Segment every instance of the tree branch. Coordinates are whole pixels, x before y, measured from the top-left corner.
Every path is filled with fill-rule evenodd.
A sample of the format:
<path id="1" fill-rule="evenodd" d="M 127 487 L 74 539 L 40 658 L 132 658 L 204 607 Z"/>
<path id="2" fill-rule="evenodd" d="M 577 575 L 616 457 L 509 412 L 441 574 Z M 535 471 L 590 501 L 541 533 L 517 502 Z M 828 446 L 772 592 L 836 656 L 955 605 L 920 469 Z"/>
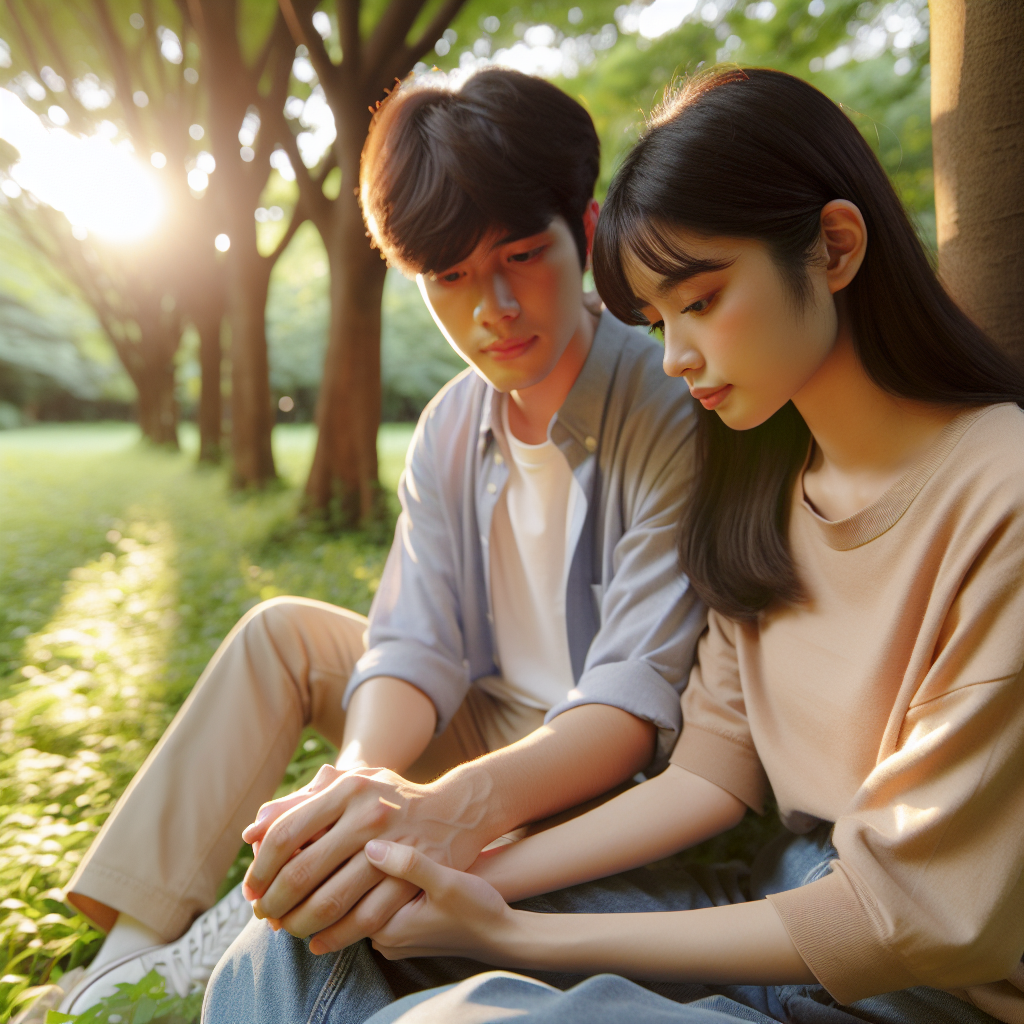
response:
<path id="1" fill-rule="evenodd" d="M 336 10 L 339 27 L 339 35 L 342 51 L 342 66 L 353 81 L 358 81 L 361 66 L 364 60 L 363 44 L 360 34 L 359 20 L 360 12 L 360 0 L 336 0 Z"/>
<path id="2" fill-rule="evenodd" d="M 43 9 L 42 5 L 36 4 L 31 8 L 33 17 L 37 27 L 52 56 L 53 61 L 57 66 L 68 87 L 73 77 L 73 70 L 53 32 L 47 12 Z"/>
<path id="3" fill-rule="evenodd" d="M 25 51 L 28 62 L 38 75 L 41 64 L 36 55 L 35 49 L 24 25 L 15 8 L 13 0 L 6 0 L 6 5 L 11 17 L 14 26 L 21 39 L 21 43 Z"/>
<path id="4" fill-rule="evenodd" d="M 338 100 L 338 85 L 339 69 L 332 62 L 321 38 L 316 31 L 306 31 L 307 24 L 311 25 L 310 21 L 315 5 L 315 1 L 302 3 L 297 11 L 295 0 L 278 0 L 281 11 L 292 35 L 293 41 L 306 47 L 310 60 L 325 91 L 334 100 Z"/>
<path id="5" fill-rule="evenodd" d="M 403 45 L 391 54 L 389 60 L 386 56 L 376 75 L 366 77 L 365 82 L 370 98 L 377 97 L 397 79 L 403 78 L 412 68 L 435 44 L 441 34 L 464 5 L 467 0 L 446 0 L 416 42 L 411 45 Z"/>
<path id="6" fill-rule="evenodd" d="M 406 49 L 406 37 L 424 5 L 424 0 L 391 0 L 375 26 L 371 35 L 365 46 L 364 63 L 368 80 L 375 80 L 381 67 L 394 52 Z"/>
<path id="7" fill-rule="evenodd" d="M 121 106 L 131 134 L 140 142 L 146 140 L 146 133 L 140 117 L 132 99 L 133 90 L 132 73 L 129 54 L 114 26 L 105 0 L 93 0 L 93 9 L 96 15 L 104 48 L 113 71 L 116 89 L 121 98 Z"/>
<path id="8" fill-rule="evenodd" d="M 290 223 L 285 233 L 271 254 L 266 257 L 273 264 L 283 253 L 299 228 L 308 218 L 302 207 L 301 201 L 295 209 Z"/>

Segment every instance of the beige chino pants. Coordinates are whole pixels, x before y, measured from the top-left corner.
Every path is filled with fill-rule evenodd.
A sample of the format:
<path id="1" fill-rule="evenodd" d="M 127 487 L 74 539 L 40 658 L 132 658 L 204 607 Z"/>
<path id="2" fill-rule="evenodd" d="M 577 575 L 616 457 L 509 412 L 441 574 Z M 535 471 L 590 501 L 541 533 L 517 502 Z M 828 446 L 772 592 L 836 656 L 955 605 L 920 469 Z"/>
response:
<path id="1" fill-rule="evenodd" d="M 181 935 L 195 917 L 213 905 L 217 888 L 239 850 L 241 830 L 254 819 L 259 806 L 273 796 L 297 747 L 302 728 L 310 725 L 335 746 L 340 746 L 345 725 L 341 701 L 351 671 L 365 649 L 365 617 L 320 601 L 287 597 L 264 602 L 245 615 L 220 646 L 196 686 L 116 806 L 66 888 L 72 903 L 79 894 L 135 917 L 170 941 Z M 544 711 L 499 701 L 474 686 L 450 724 L 405 774 L 411 781 L 429 781 L 450 768 L 519 739 L 543 724 Z"/>

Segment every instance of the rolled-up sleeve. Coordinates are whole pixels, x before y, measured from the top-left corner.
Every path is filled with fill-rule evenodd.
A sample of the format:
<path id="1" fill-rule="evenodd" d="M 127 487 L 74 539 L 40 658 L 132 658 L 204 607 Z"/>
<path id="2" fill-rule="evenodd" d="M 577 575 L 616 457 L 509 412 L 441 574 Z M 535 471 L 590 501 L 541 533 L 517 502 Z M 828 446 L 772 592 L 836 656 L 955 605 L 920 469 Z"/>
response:
<path id="1" fill-rule="evenodd" d="M 676 546 L 681 512 L 688 488 L 692 455 L 692 419 L 680 403 L 671 408 L 675 418 L 669 423 L 644 427 L 646 449 L 643 462 L 629 472 L 635 475 L 628 500 L 622 504 L 627 524 L 612 553 L 612 570 L 604 587 L 594 587 L 599 611 L 599 627 L 589 649 L 581 676 L 567 698 L 549 711 L 547 721 L 581 704 L 601 703 L 617 707 L 654 724 L 657 729 L 656 751 L 648 773 L 664 767 L 678 736 L 681 722 L 679 695 L 685 685 L 699 636 L 705 627 L 706 610 L 679 571 Z"/>
<path id="2" fill-rule="evenodd" d="M 437 434 L 429 406 L 417 426 L 398 488 L 401 510 L 394 539 L 370 613 L 367 651 L 358 662 L 346 688 L 343 704 L 346 708 L 355 690 L 369 679 L 382 676 L 397 677 L 415 686 L 429 697 L 437 711 L 437 733 L 442 732 L 462 702 L 470 684 L 470 671 L 466 656 L 455 561 L 460 550 L 451 509 L 438 491 L 441 480 Z"/>

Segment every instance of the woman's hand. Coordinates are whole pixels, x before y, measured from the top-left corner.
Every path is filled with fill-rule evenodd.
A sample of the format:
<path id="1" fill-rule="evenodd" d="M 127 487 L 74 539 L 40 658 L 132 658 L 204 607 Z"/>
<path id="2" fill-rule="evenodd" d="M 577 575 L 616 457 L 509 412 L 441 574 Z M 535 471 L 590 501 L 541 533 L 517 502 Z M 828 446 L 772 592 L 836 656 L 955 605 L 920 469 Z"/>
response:
<path id="1" fill-rule="evenodd" d="M 389 960 L 423 956 L 447 955 L 464 956 L 494 964 L 506 963 L 510 957 L 502 956 L 517 929 L 518 913 L 510 909 L 495 889 L 481 878 L 440 865 L 412 847 L 381 840 L 372 840 L 363 847 L 366 858 L 379 870 L 395 878 L 409 882 L 422 890 L 418 897 L 400 909 L 385 926 L 371 936 L 373 946 Z"/>

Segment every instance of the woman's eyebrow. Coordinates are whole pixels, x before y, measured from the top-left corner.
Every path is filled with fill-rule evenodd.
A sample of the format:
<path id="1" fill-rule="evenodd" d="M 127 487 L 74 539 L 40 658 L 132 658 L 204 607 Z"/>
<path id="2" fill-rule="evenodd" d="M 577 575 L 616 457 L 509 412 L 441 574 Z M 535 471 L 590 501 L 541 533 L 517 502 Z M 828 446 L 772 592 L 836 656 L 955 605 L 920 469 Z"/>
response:
<path id="1" fill-rule="evenodd" d="M 658 295 L 665 295 L 679 285 L 692 278 L 699 275 L 728 268 L 735 262 L 735 258 L 719 260 L 696 260 L 688 263 L 669 274 L 662 276 L 657 286 Z"/>

